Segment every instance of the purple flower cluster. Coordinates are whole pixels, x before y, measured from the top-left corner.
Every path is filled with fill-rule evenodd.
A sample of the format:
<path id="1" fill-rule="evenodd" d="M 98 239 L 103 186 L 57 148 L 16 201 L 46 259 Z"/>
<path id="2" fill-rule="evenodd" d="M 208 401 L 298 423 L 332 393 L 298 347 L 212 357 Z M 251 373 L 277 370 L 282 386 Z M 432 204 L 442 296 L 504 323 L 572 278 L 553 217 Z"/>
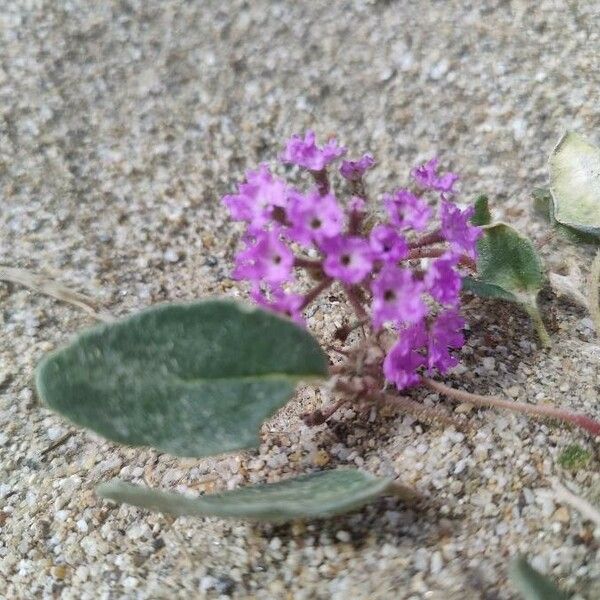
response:
<path id="1" fill-rule="evenodd" d="M 303 310 L 322 292 L 336 281 L 341 285 L 361 321 L 370 320 L 375 340 L 383 328 L 395 333 L 398 339 L 387 352 L 383 365 L 384 377 L 401 389 L 417 384 L 421 373 L 445 372 L 457 363 L 450 350 L 462 347 L 464 322 L 458 310 L 461 281 L 459 266 L 472 264 L 481 230 L 469 223 L 474 209 L 461 210 L 452 200 L 458 175 L 451 173 L 438 174 L 438 160 L 434 159 L 410 171 L 414 187 L 399 189 L 381 199 L 386 216 L 374 227 L 366 217 L 368 203 L 364 189 L 364 174 L 376 164 L 370 153 L 355 161 L 343 160 L 339 171 L 356 193 L 343 205 L 329 187 L 328 167 L 347 152 L 334 139 L 319 147 L 311 130 L 303 136 L 292 136 L 280 157 L 283 163 L 297 165 L 312 174 L 316 186 L 303 193 L 274 175 L 266 164 L 247 174 L 246 181 L 238 186 L 237 193 L 222 198 L 234 220 L 246 222 L 245 246 L 236 256 L 233 277 L 251 282 L 251 297 L 260 305 L 303 323 Z M 306 269 L 318 285 L 303 295 L 298 291 L 298 269 Z M 439 223 L 433 223 L 434 211 L 426 197 L 427 192 L 439 195 Z"/>

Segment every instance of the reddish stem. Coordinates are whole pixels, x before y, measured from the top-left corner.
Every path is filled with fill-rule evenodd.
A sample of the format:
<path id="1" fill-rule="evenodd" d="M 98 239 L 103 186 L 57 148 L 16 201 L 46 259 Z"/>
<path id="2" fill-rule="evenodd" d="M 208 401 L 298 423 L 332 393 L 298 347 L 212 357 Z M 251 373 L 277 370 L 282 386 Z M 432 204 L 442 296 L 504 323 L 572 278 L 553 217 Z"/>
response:
<path id="1" fill-rule="evenodd" d="M 320 269 L 322 266 L 322 262 L 319 260 L 309 259 L 301 257 L 294 257 L 294 267 L 300 267 L 310 269 Z"/>
<path id="2" fill-rule="evenodd" d="M 508 409 L 517 412 L 543 417 L 547 417 L 571 423 L 580 427 L 595 436 L 600 435 L 600 423 L 585 415 L 549 406 L 541 406 L 506 400 L 496 396 L 484 396 L 455 389 L 423 376 L 421 382 L 430 389 L 446 396 L 451 399 L 480 406 L 489 406 Z"/>
<path id="3" fill-rule="evenodd" d="M 365 212 L 356 210 L 351 212 L 349 221 L 348 230 L 349 235 L 356 235 L 360 233 L 363 221 L 365 216 Z"/>
<path id="4" fill-rule="evenodd" d="M 424 258 L 428 258 L 439 257 L 443 255 L 447 250 L 443 248 L 412 248 L 409 253 L 405 260 L 412 260 Z"/>
<path id="5" fill-rule="evenodd" d="M 305 423 L 309 426 L 314 426 L 323 424 L 342 406 L 352 400 L 349 398 L 343 398 L 331 404 L 323 409 L 318 409 L 310 413 L 304 414 L 302 417 Z"/>
<path id="6" fill-rule="evenodd" d="M 325 290 L 330 287 L 333 282 L 333 278 L 327 278 L 322 281 L 314 288 L 308 292 L 305 296 L 301 306 L 301 311 L 305 308 L 312 302 Z"/>
<path id="7" fill-rule="evenodd" d="M 319 171 L 310 171 L 315 181 L 320 195 L 324 196 L 329 192 L 330 186 L 328 176 L 326 169 L 323 169 Z"/>
<path id="8" fill-rule="evenodd" d="M 446 241 L 442 235 L 441 230 L 437 229 L 437 230 L 425 235 L 421 238 L 409 244 L 409 248 L 413 249 L 418 248 L 425 246 L 443 242 Z"/>
<path id="9" fill-rule="evenodd" d="M 360 321 L 366 320 L 368 316 L 361 302 L 359 297 L 355 286 L 344 285 L 343 288 L 346 294 L 348 299 L 354 310 L 357 316 Z"/>
<path id="10" fill-rule="evenodd" d="M 447 249 L 441 248 L 424 248 L 421 247 L 417 248 L 412 248 L 407 256 L 404 260 L 415 260 L 425 258 L 436 258 L 441 256 L 447 252 Z M 459 259 L 459 264 L 476 271 L 477 267 L 475 261 L 466 255 L 462 255 Z"/>

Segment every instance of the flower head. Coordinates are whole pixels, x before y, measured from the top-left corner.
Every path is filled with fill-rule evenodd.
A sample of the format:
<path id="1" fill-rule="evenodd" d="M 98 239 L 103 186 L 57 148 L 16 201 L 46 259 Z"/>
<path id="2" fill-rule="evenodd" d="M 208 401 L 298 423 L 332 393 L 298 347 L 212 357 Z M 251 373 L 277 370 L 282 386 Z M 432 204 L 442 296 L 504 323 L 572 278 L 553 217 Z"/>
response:
<path id="1" fill-rule="evenodd" d="M 282 242 L 276 232 L 268 231 L 259 231 L 246 237 L 247 247 L 236 255 L 233 277 L 237 279 L 244 279 L 252 281 L 262 281 L 276 285 L 289 280 L 291 276 L 294 262 L 293 254 L 286 244 Z"/>
<path id="2" fill-rule="evenodd" d="M 396 324 L 405 323 L 415 323 L 423 319 L 427 312 L 427 308 L 421 297 L 423 286 L 422 282 L 416 280 L 410 270 L 393 266 L 385 266 L 372 284 L 371 289 L 373 293 L 372 307 L 372 317 L 374 329 L 379 329 L 384 323 L 389 322 Z"/>
<path id="3" fill-rule="evenodd" d="M 370 247 L 365 238 L 341 235 L 334 238 L 327 239 L 321 244 L 326 256 L 323 264 L 323 268 L 326 274 L 339 280 L 346 284 L 356 284 L 363 280 L 373 267 L 373 255 Z"/>
<path id="4" fill-rule="evenodd" d="M 344 160 L 340 168 L 340 172 L 345 179 L 352 181 L 356 181 L 361 179 L 366 171 L 375 165 L 375 161 L 371 154 L 366 154 L 356 161 L 352 161 Z"/>
<path id="5" fill-rule="evenodd" d="M 458 252 L 463 252 L 473 259 L 476 255 L 476 241 L 482 234 L 481 228 L 471 225 L 469 221 L 474 213 L 474 207 L 471 206 L 463 211 L 455 204 L 446 200 L 442 200 L 440 210 L 442 235 L 450 244 L 452 249 Z"/>
<path id="6" fill-rule="evenodd" d="M 371 230 L 370 239 L 370 245 L 375 254 L 375 258 L 385 263 L 396 263 L 408 255 L 408 246 L 405 239 L 398 233 L 396 229 L 388 225 L 378 225 Z"/>
<path id="7" fill-rule="evenodd" d="M 346 148 L 338 145 L 336 140 L 331 140 L 325 144 L 322 148 L 318 147 L 315 142 L 315 135 L 312 130 L 308 130 L 303 140 L 299 135 L 294 135 L 289 139 L 283 152 L 281 158 L 284 163 L 294 164 L 309 170 L 318 172 L 322 170 L 329 164 L 345 154 Z"/>
<path id="8" fill-rule="evenodd" d="M 457 174 L 449 172 L 441 176 L 437 176 L 437 172 L 439 161 L 437 158 L 433 158 L 424 164 L 415 168 L 411 171 L 412 178 L 420 185 L 424 188 L 452 194 L 454 185 L 459 178 Z"/>
<path id="9" fill-rule="evenodd" d="M 425 357 L 417 351 L 426 344 L 426 335 L 423 323 L 419 322 L 401 331 L 399 339 L 385 357 L 383 365 L 383 370 L 385 378 L 396 385 L 399 390 L 418 384 L 420 380 L 417 370 L 425 364 Z"/>
<path id="10" fill-rule="evenodd" d="M 464 337 L 462 333 L 465 324 L 464 320 L 456 309 L 449 309 L 439 314 L 436 319 L 430 327 L 428 338 L 428 354 L 427 361 L 429 373 L 435 368 L 441 373 L 445 373 L 459 362 L 449 352 L 449 348 L 459 348 L 463 346 L 464 342 Z"/>
<path id="11" fill-rule="evenodd" d="M 304 195 L 296 192 L 290 196 L 289 208 L 287 212 L 287 217 L 291 224 L 288 234 L 291 239 L 300 243 L 308 245 L 313 242 L 319 242 L 326 238 L 337 236 L 341 231 L 344 219 L 344 215 L 335 198 L 331 193 L 322 196 L 316 190 Z"/>
<path id="12" fill-rule="evenodd" d="M 424 278 L 424 282 L 427 290 L 435 300 L 445 305 L 455 305 L 459 299 L 459 294 L 462 283 L 462 279 L 456 268 L 458 260 L 458 256 L 451 252 L 447 252 L 440 257 L 434 260 L 429 266 Z"/>
<path id="13" fill-rule="evenodd" d="M 431 210 L 423 200 L 406 189 L 401 189 L 392 195 L 388 195 L 384 196 L 384 204 L 392 224 L 400 229 L 412 228 L 416 230 L 421 230 L 426 227 L 431 215 Z"/>
<path id="14" fill-rule="evenodd" d="M 288 190 L 285 182 L 273 176 L 266 164 L 262 164 L 257 171 L 249 171 L 246 175 L 246 181 L 238 186 L 238 194 L 228 195 L 223 198 L 223 202 L 228 208 L 233 219 L 248 222 L 253 230 L 261 228 L 271 219 L 273 207 L 285 207 Z"/>

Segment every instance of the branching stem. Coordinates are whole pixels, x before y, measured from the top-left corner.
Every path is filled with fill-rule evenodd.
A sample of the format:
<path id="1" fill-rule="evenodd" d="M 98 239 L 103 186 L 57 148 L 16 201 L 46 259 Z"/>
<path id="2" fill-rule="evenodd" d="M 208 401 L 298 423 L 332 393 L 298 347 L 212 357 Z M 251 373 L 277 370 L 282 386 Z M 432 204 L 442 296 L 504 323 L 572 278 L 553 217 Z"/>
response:
<path id="1" fill-rule="evenodd" d="M 488 406 L 507 409 L 512 411 L 541 417 L 547 417 L 574 424 L 595 436 L 600 435 L 600 423 L 585 415 L 549 406 L 534 405 L 502 399 L 498 396 L 487 396 L 475 394 L 453 388 L 426 377 L 422 377 L 422 382 L 426 387 L 451 399 L 479 406 Z"/>

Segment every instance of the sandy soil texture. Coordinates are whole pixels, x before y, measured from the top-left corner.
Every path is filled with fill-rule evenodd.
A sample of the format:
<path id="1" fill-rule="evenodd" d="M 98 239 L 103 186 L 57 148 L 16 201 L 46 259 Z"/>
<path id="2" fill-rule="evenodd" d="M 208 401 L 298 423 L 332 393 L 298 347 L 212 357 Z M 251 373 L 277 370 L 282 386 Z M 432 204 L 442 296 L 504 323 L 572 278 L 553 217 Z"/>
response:
<path id="1" fill-rule="evenodd" d="M 546 182 L 546 157 L 564 130 L 571 129 L 600 142 L 600 4 L 596 1 L 337 1 L 333 2 L 145 0 L 0 0 L 0 264 L 45 274 L 97 299 L 106 311 L 119 316 L 154 303 L 219 294 L 244 297 L 245 291 L 228 277 L 240 229 L 229 222 L 218 198 L 232 191 L 246 169 L 276 158 L 287 136 L 312 126 L 322 138 L 334 132 L 354 156 L 369 150 L 379 161 L 368 182 L 374 196 L 406 182 L 410 165 L 436 154 L 460 174 L 463 201 L 488 192 L 495 212 L 535 240 L 549 268 L 557 271 L 571 258 L 587 270 L 593 251 L 547 237 L 547 225 L 532 214 L 530 192 Z M 0 597 L 15 599 L 175 598 L 504 600 L 518 598 L 507 580 L 507 562 L 520 551 L 579 598 L 600 598 L 599 534 L 589 522 L 553 498 L 548 483 L 556 475 L 584 497 L 600 504 L 599 456 L 592 439 L 556 424 L 487 410 L 451 413 L 472 426 L 462 431 L 388 412 L 367 419 L 343 411 L 332 426 L 305 427 L 298 415 L 324 401 L 319 390 L 307 388 L 264 428 L 260 450 L 208 460 L 178 460 L 150 451 L 120 448 L 71 426 L 36 403 L 31 376 L 39 358 L 94 321 L 83 311 L 15 285 L 0 284 Z M 538 349 L 528 319 L 512 306 L 467 298 L 468 336 L 460 368 L 446 381 L 480 393 L 493 392 L 535 403 L 552 402 L 600 417 L 600 344 L 586 311 L 546 290 L 541 303 L 555 345 L 549 350 Z M 426 499 L 414 507 L 384 498 L 359 512 L 329 521 L 273 526 L 209 519 L 172 519 L 99 501 L 93 485 L 116 476 L 172 489 L 209 492 L 337 465 L 352 465 L 414 485 Z M 328 335 L 345 309 L 341 295 L 334 293 L 313 312 L 309 322 L 317 335 Z M 562 468 L 558 457 L 572 443 L 590 452 L 590 461 L 575 472 Z M 414 399 L 445 405 L 437 395 L 415 391 Z"/>

